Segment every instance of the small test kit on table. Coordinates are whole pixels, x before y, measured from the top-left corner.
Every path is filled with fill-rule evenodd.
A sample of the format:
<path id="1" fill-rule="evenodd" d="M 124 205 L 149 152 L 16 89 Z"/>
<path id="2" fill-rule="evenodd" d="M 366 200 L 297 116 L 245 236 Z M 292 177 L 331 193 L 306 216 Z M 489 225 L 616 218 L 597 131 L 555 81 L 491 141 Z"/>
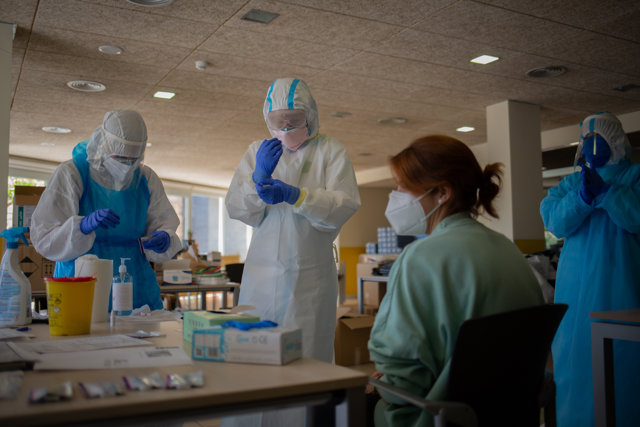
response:
<path id="1" fill-rule="evenodd" d="M 302 332 L 299 328 L 291 329 L 276 327 L 267 327 L 251 328 L 252 324 L 240 325 L 242 329 L 225 324 L 216 327 L 204 329 L 197 329 L 193 331 L 192 358 L 196 360 L 207 360 L 221 362 L 252 363 L 278 365 L 284 365 L 302 357 Z"/>

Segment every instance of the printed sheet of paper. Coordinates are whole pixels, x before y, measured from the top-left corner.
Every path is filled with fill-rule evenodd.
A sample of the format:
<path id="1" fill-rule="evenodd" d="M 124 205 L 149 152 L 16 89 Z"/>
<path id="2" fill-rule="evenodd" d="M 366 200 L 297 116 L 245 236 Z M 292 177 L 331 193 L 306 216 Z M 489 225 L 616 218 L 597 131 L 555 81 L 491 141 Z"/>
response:
<path id="1" fill-rule="evenodd" d="M 134 338 L 121 334 L 119 335 L 96 336 L 81 338 L 73 338 L 36 342 L 30 342 L 10 343 L 20 350 L 32 353 L 63 353 L 81 351 L 90 351 L 104 349 L 153 345 L 153 343 L 149 341 Z"/>
<path id="2" fill-rule="evenodd" d="M 80 351 L 72 353 L 49 353 L 40 355 L 40 359 L 34 366 L 34 370 L 66 370 L 142 368 L 193 364 L 191 358 L 179 347 L 146 347 L 121 348 L 95 351 Z"/>

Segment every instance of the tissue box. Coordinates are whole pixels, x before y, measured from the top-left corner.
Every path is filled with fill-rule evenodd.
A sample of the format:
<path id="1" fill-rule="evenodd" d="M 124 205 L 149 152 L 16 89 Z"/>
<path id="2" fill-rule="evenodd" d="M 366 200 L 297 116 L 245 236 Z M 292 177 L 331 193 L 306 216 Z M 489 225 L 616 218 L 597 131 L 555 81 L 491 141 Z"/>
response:
<path id="1" fill-rule="evenodd" d="M 183 339 L 188 342 L 192 342 L 193 330 L 207 328 L 219 325 L 228 321 L 256 322 L 260 321 L 260 317 L 251 315 L 238 313 L 234 314 L 228 313 L 216 313 L 204 311 L 188 311 L 183 313 Z"/>
<path id="2" fill-rule="evenodd" d="M 192 359 L 197 360 L 205 360 L 223 362 L 248 363 L 282 365 L 302 357 L 302 332 L 300 328 L 290 329 L 277 327 L 271 328 L 258 328 L 245 331 L 233 327 L 223 328 L 219 326 L 213 328 L 193 330 L 193 336 Z"/>
<path id="3" fill-rule="evenodd" d="M 163 270 L 163 285 L 192 285 L 192 270 Z"/>

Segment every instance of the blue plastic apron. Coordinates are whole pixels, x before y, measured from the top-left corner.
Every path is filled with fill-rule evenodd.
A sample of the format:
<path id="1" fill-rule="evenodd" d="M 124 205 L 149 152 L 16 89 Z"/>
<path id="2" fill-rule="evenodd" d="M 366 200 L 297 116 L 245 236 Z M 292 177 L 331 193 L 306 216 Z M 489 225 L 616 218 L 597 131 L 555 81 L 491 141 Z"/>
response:
<path id="1" fill-rule="evenodd" d="M 106 229 L 99 226 L 95 231 L 96 237 L 93 247 L 86 253 L 94 254 L 101 259 L 111 259 L 113 263 L 113 275 L 117 274 L 122 258 L 130 258 L 126 262 L 127 272 L 133 276 L 133 309 L 148 304 L 152 310 L 163 308 L 160 291 L 155 274 L 138 243 L 138 239 L 145 235 L 147 212 L 149 201 L 149 190 L 146 178 L 138 168 L 129 188 L 119 191 L 103 187 L 90 178 L 89 169 L 90 165 L 87 160 L 86 148 L 88 140 L 78 144 L 73 151 L 73 161 L 82 178 L 83 184 L 83 193 L 79 202 L 79 216 L 85 216 L 98 209 L 110 208 L 120 216 L 120 222 L 118 226 Z M 74 260 L 64 262 L 56 262 L 54 277 L 74 277 Z M 111 310 L 111 300 L 108 308 Z"/>

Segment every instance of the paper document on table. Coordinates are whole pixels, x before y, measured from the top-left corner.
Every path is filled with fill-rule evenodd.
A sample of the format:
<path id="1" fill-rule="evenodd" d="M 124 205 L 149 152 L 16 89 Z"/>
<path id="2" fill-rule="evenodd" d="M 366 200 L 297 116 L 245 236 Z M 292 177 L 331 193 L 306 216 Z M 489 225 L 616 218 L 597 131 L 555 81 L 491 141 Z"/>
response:
<path id="1" fill-rule="evenodd" d="M 34 337 L 34 335 L 13 329 L 7 328 L 0 328 L 0 340 L 10 340 L 18 338 L 30 338 Z"/>
<path id="2" fill-rule="evenodd" d="M 12 345 L 24 351 L 39 353 L 63 353 L 81 351 L 87 351 L 125 347 L 132 347 L 148 345 L 154 345 L 149 341 L 134 338 L 121 334 L 117 335 L 97 336 L 82 338 L 72 338 L 38 342 L 12 343 Z"/>
<path id="3" fill-rule="evenodd" d="M 70 353 L 54 353 L 42 354 L 39 361 L 34 366 L 34 370 L 76 370 L 142 368 L 194 364 L 181 347 L 134 347 L 132 348 L 123 348 L 94 351 L 82 351 Z"/>

